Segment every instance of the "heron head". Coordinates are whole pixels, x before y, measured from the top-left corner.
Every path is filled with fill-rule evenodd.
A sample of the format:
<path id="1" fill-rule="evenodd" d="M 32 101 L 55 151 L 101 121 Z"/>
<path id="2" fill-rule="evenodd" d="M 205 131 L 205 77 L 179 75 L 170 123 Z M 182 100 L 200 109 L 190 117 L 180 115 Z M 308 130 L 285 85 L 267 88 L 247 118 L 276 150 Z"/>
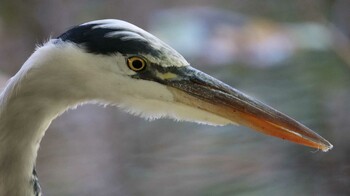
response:
<path id="1" fill-rule="evenodd" d="M 74 27 L 57 38 L 56 45 L 71 43 L 74 47 L 78 47 L 82 53 L 90 56 L 83 64 L 87 64 L 98 67 L 99 71 L 93 74 L 100 77 L 91 84 L 90 80 L 85 81 L 87 86 L 96 86 L 95 92 L 100 95 L 94 98 L 117 105 L 134 114 L 151 119 L 167 117 L 179 120 L 192 121 L 216 125 L 237 124 L 245 125 L 263 133 L 326 151 L 332 147 L 330 143 L 317 134 L 298 122 L 276 110 L 250 97 L 214 78 L 190 66 L 188 62 L 177 52 L 159 39 L 145 31 L 129 23 L 118 20 L 100 20 L 87 23 Z M 94 85 L 98 82 L 102 85 Z"/>

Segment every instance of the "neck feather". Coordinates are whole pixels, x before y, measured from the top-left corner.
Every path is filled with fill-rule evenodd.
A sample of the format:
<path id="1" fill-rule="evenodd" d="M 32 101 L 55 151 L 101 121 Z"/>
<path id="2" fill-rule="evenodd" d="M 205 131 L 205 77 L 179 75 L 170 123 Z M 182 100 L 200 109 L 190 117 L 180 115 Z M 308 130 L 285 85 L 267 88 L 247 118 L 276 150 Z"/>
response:
<path id="1" fill-rule="evenodd" d="M 33 172 L 40 142 L 52 120 L 65 111 L 68 107 L 73 107 L 82 102 L 85 102 L 92 99 L 92 96 L 84 93 L 89 92 L 85 88 L 87 77 L 92 77 L 88 73 L 84 73 L 89 76 L 79 76 L 80 71 L 75 71 L 74 64 L 79 62 L 74 61 L 70 64 L 70 59 L 60 58 L 70 56 L 59 53 L 56 45 L 49 43 L 36 51 L 26 62 L 21 69 L 10 81 L 0 96 L 0 195 L 23 196 L 30 196 L 35 195 L 35 186 Z M 79 50 L 72 48 L 71 51 L 64 50 L 78 56 Z M 69 72 L 63 68 L 70 66 Z"/>

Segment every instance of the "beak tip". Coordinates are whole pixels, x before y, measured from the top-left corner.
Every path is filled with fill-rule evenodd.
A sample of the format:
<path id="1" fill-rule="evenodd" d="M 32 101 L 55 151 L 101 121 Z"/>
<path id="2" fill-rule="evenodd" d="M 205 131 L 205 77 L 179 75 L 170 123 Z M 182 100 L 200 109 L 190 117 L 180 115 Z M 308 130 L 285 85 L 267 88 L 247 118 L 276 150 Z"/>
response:
<path id="1" fill-rule="evenodd" d="M 320 148 L 323 152 L 326 152 L 332 149 L 333 147 L 333 146 L 330 142 L 326 141 L 328 142 L 323 146 Z"/>

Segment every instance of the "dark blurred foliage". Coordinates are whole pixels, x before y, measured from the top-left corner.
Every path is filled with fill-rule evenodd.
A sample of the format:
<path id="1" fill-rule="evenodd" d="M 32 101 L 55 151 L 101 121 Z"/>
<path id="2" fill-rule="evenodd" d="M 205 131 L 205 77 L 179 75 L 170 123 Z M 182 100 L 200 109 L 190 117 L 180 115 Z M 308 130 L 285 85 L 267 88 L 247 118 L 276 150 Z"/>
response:
<path id="1" fill-rule="evenodd" d="M 251 65 L 243 61 L 219 65 L 187 55 L 198 68 L 259 99 L 299 120 L 318 132 L 333 143 L 334 149 L 329 152 L 324 153 L 259 134 L 246 128 L 233 126 L 215 127 L 165 120 L 159 120 L 150 122 L 131 116 L 111 107 L 104 108 L 88 105 L 66 113 L 53 122 L 42 143 L 38 161 L 38 172 L 45 195 L 206 195 L 210 196 L 243 195 L 350 195 L 350 147 L 349 142 L 350 112 L 350 52 L 349 48 L 350 24 L 350 2 L 345 0 L 303 0 L 287 1 L 271 0 L 259 1 L 225 0 L 211 1 L 189 0 L 167 1 L 155 0 L 147 1 L 125 0 L 116 1 L 108 0 L 97 1 L 37 0 L 0 0 L 0 83 L 4 83 L 4 79 L 14 74 L 33 51 L 36 45 L 58 35 L 71 26 L 92 20 L 106 18 L 116 18 L 126 20 L 150 31 L 149 26 L 157 13 L 173 9 L 204 7 L 228 13 L 237 13 L 249 18 L 248 24 L 257 19 L 267 20 L 280 27 L 287 23 L 296 23 L 312 22 L 326 26 L 332 36 L 330 48 L 322 50 L 294 50 L 290 57 L 271 66 Z"/>

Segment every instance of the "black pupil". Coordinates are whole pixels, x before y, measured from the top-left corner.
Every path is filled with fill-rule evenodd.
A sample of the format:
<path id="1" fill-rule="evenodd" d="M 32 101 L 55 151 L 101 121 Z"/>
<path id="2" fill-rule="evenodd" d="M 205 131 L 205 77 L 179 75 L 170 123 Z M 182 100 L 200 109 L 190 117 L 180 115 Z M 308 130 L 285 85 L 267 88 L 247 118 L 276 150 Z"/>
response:
<path id="1" fill-rule="evenodd" d="M 140 69 L 143 68 L 143 64 L 141 60 L 135 60 L 132 62 L 132 66 L 136 69 Z"/>

